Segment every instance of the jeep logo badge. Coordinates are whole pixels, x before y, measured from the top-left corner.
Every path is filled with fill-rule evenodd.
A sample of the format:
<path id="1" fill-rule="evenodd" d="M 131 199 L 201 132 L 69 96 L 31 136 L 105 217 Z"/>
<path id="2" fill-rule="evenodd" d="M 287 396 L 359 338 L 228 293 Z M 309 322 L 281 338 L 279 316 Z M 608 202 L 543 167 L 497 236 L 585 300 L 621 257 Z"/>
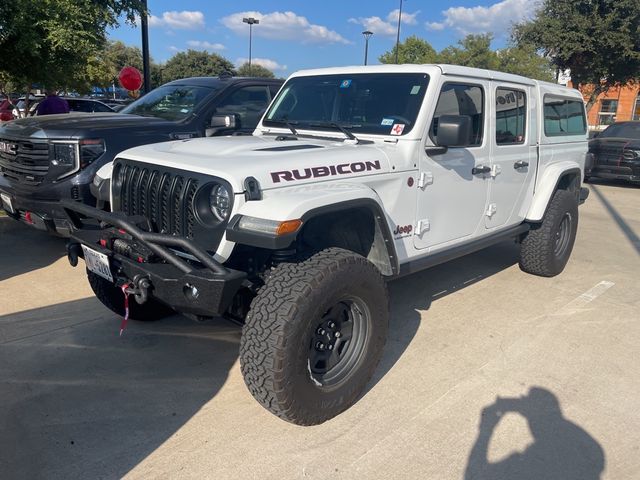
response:
<path id="1" fill-rule="evenodd" d="M 7 153 L 9 154 L 16 155 L 18 146 L 17 144 L 8 142 L 0 141 L 0 153 Z"/>

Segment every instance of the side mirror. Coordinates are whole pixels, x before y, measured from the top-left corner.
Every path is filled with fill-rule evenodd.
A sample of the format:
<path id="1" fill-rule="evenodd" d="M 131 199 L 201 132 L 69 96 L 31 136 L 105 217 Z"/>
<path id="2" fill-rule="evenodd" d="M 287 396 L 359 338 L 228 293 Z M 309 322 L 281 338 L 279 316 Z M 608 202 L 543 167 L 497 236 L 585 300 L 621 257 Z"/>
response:
<path id="1" fill-rule="evenodd" d="M 472 129 L 471 117 L 464 115 L 443 115 L 438 118 L 437 139 L 437 144 L 441 147 L 464 147 L 470 144 Z"/>
<path id="2" fill-rule="evenodd" d="M 232 129 L 236 127 L 236 114 L 217 114 L 212 116 L 209 124 L 210 128 L 227 128 Z"/>

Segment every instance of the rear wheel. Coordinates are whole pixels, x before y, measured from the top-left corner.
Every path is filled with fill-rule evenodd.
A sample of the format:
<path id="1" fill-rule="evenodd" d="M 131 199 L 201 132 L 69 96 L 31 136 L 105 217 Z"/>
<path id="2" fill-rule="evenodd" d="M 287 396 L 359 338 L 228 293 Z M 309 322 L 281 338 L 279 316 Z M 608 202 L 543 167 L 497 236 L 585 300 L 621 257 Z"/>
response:
<path id="1" fill-rule="evenodd" d="M 91 287 L 94 293 L 104 306 L 120 316 L 124 317 L 125 313 L 124 302 L 124 295 L 121 289 L 116 286 L 105 279 L 91 272 L 87 271 L 88 279 Z M 172 309 L 153 299 L 149 299 L 143 304 L 139 304 L 131 295 L 129 301 L 129 318 L 133 320 L 144 321 L 152 321 L 161 319 L 175 312 Z"/>
<path id="2" fill-rule="evenodd" d="M 365 389 L 381 357 L 388 326 L 388 297 L 385 281 L 375 267 L 362 256 L 340 248 L 331 248 L 322 251 L 303 261 L 278 265 L 273 269 L 252 303 L 243 331 L 240 350 L 241 369 L 246 383 L 253 396 L 267 409 L 284 420 L 301 425 L 319 424 L 334 417 L 354 404 Z"/>
<path id="3" fill-rule="evenodd" d="M 566 190 L 558 190 L 554 193 L 541 224 L 534 225 L 522 242 L 519 265 L 523 271 L 536 275 L 548 277 L 557 275 L 563 271 L 571 254 L 575 240 L 578 223 L 578 204 L 575 194 Z"/>

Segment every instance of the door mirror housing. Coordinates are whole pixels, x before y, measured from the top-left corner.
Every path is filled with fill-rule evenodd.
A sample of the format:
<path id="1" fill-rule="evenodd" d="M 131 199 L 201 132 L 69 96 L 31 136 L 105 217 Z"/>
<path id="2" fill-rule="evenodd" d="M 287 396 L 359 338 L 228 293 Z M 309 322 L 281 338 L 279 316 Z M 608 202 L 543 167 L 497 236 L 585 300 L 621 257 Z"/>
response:
<path id="1" fill-rule="evenodd" d="M 443 115 L 438 118 L 437 137 L 437 144 L 441 147 L 464 147 L 469 146 L 471 142 L 472 124 L 471 117 L 464 115 Z"/>
<path id="2" fill-rule="evenodd" d="M 216 114 L 211 117 L 210 124 L 209 123 L 210 128 L 226 128 L 231 129 L 236 128 L 236 120 L 237 114 Z"/>

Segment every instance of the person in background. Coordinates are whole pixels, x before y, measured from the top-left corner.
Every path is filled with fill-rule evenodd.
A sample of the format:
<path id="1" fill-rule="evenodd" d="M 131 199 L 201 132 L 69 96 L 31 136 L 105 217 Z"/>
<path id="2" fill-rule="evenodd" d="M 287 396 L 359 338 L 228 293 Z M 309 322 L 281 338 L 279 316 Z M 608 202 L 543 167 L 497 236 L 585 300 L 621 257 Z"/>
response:
<path id="1" fill-rule="evenodd" d="M 44 115 L 69 113 L 69 106 L 67 101 L 59 97 L 55 91 L 51 90 L 46 90 L 46 98 L 38 105 L 37 110 L 37 116 Z"/>
<path id="2" fill-rule="evenodd" d="M 9 98 L 0 101 L 0 121 L 8 121 L 13 120 L 13 116 L 12 111 L 14 107 Z"/>

